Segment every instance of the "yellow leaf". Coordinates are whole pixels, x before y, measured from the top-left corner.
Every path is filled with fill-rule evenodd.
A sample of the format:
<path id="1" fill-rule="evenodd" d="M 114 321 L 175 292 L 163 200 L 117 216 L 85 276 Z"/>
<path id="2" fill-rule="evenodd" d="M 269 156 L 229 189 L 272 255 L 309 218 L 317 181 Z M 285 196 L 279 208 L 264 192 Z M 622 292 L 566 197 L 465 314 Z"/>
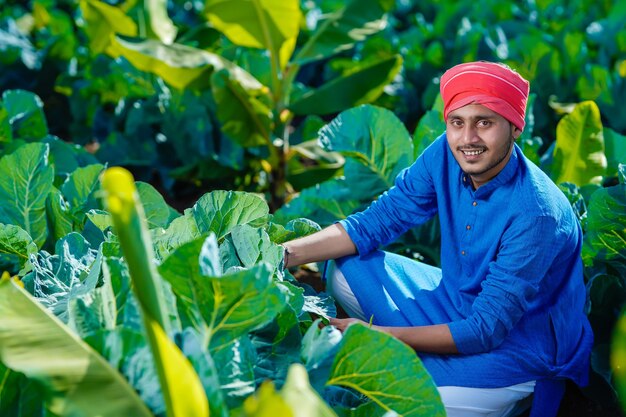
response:
<path id="1" fill-rule="evenodd" d="M 208 401 L 202 384 L 197 374 L 188 360 L 167 336 L 156 321 L 146 315 L 144 321 L 151 344 L 162 386 L 162 390 L 166 401 L 168 417 L 209 417 Z"/>

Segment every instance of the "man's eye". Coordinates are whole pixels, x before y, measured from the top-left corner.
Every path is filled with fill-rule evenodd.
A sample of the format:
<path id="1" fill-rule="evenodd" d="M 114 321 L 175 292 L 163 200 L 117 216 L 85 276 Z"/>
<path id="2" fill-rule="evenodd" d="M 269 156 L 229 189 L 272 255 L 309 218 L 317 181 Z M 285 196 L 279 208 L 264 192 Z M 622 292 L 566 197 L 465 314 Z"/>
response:
<path id="1" fill-rule="evenodd" d="M 478 126 L 483 127 L 487 127 L 492 125 L 491 121 L 487 120 L 482 120 L 478 122 Z"/>

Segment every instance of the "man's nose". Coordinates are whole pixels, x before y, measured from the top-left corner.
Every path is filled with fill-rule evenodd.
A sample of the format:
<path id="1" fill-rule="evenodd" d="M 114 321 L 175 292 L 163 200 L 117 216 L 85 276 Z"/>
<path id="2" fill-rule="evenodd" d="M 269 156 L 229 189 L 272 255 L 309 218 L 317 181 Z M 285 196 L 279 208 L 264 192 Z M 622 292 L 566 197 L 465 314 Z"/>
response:
<path id="1" fill-rule="evenodd" d="M 480 141 L 480 137 L 478 135 L 477 128 L 476 130 L 475 126 L 470 125 L 466 125 L 463 132 L 462 139 L 464 143 L 468 143 L 469 144 L 474 143 Z"/>

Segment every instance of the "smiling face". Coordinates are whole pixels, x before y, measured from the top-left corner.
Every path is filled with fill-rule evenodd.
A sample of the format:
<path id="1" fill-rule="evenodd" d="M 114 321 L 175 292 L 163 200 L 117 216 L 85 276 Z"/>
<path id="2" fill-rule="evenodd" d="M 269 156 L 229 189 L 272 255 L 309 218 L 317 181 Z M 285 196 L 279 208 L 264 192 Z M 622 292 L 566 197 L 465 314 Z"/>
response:
<path id="1" fill-rule="evenodd" d="M 449 112 L 446 124 L 447 141 L 452 153 L 464 172 L 470 175 L 475 189 L 484 184 L 497 175 L 509 161 L 515 139 L 520 135 L 520 130 L 499 114 L 481 105 L 471 104 Z"/>

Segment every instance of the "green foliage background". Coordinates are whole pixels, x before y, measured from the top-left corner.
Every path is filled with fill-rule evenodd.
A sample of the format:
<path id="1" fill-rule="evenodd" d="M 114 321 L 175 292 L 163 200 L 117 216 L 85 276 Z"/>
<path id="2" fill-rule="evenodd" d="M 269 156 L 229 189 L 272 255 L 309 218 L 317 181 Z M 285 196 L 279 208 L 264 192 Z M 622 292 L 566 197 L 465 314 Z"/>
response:
<path id="1" fill-rule="evenodd" d="M 545 0 L 530 2 L 505 1 L 313 0 L 195 0 L 35 0 L 28 2 L 6 0 L 0 12 L 0 268 L 23 278 L 24 283 L 52 280 L 55 294 L 66 290 L 61 304 L 39 301 L 62 320 L 76 316 L 85 294 L 73 285 L 85 282 L 99 256 L 106 256 L 110 277 L 124 268 L 115 255 L 115 238 L 110 233 L 111 219 L 99 200 L 99 177 L 105 166 L 125 166 L 134 173 L 159 262 L 181 271 L 180 257 L 199 251 L 208 232 L 217 235 L 223 266 L 253 269 L 262 261 L 272 264 L 272 279 L 277 279 L 278 243 L 331 223 L 367 205 L 443 131 L 442 106 L 438 94 L 438 77 L 451 65 L 477 59 L 505 62 L 532 82 L 526 129 L 518 143 L 528 157 L 550 175 L 571 201 L 585 233 L 583 256 L 588 294 L 587 312 L 595 333 L 592 382 L 584 393 L 597 402 L 612 403 L 618 400 L 615 369 L 626 369 L 616 358 L 611 369 L 610 354 L 614 328 L 626 300 L 626 170 L 626 111 L 621 102 L 626 95 L 626 0 Z M 437 218 L 387 248 L 435 265 L 439 262 Z M 220 341 L 202 324 L 211 318 L 198 305 L 180 303 L 182 324 L 200 335 L 188 336 Z M 289 327 L 304 321 L 295 317 L 303 307 L 292 299 L 292 313 L 278 312 L 280 339 L 289 340 Z M 19 388 L 0 397 L 0 410 L 14 398 L 35 398 L 38 387 L 22 377 Z M 189 300 L 189 290 L 178 286 L 179 275 L 163 267 L 163 278 L 175 287 L 170 297 Z M 105 350 L 102 336 L 92 336 L 90 344 Z M 124 340 L 138 336 L 125 330 L 111 337 Z M 258 241 L 260 247 L 241 250 L 242 242 Z M 118 278 L 115 297 L 120 300 L 124 279 Z M 3 368 L 6 381 L 15 381 L 18 375 Z M 252 392 L 255 378 L 248 375 L 246 393 Z M 19 415 L 41 415 L 26 407 Z M 69 260 L 75 269 L 58 268 Z M 234 207 L 233 212 L 220 212 L 219 207 Z M 67 246 L 81 254 L 67 255 Z M 189 276 L 199 276 L 195 265 Z M 297 291 L 288 286 L 281 294 Z"/>

